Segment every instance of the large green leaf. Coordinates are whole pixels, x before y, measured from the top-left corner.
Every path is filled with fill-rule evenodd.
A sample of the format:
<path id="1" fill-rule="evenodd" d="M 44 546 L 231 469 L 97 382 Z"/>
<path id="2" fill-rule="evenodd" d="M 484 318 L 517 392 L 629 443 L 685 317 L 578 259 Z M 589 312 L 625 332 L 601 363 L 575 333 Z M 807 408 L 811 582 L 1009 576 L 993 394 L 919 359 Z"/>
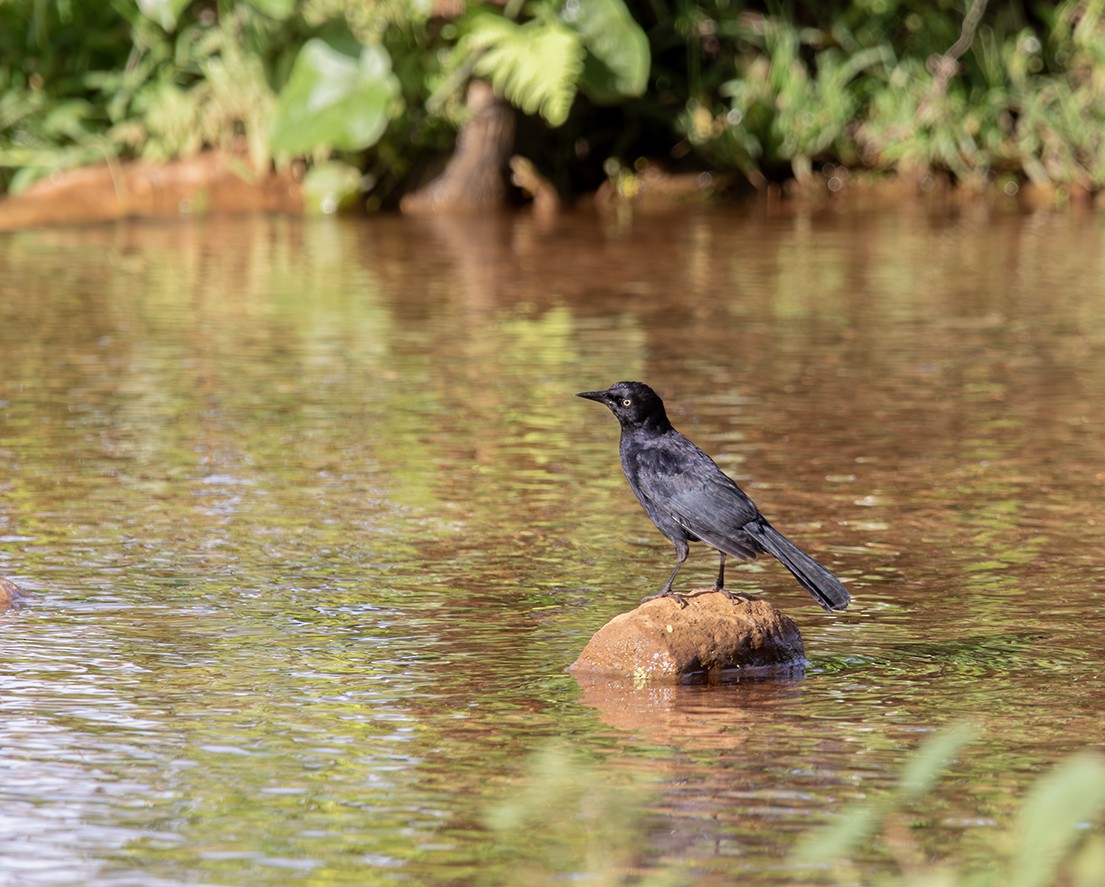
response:
<path id="1" fill-rule="evenodd" d="M 297 56 L 288 81 L 279 94 L 270 139 L 272 150 L 297 154 L 308 153 L 322 147 L 352 151 L 369 147 L 380 139 L 387 127 L 390 109 L 399 95 L 400 85 L 391 68 L 391 60 L 386 50 L 380 45 L 362 46 L 357 56 L 347 54 L 319 39 L 312 39 L 304 45 Z"/>
<path id="2" fill-rule="evenodd" d="M 584 49 L 579 34 L 554 19 L 535 19 L 521 26 L 497 15 L 483 14 L 474 18 L 464 39 L 464 51 L 478 54 L 473 71 L 478 76 L 486 77 L 509 101 L 527 113 L 540 113 L 551 126 L 558 126 L 565 121 L 576 93 L 576 85 L 583 69 Z"/>
<path id="3" fill-rule="evenodd" d="M 569 0 L 564 6 L 561 16 L 566 23 L 579 32 L 589 53 L 584 77 L 580 85 L 589 96 L 597 101 L 609 102 L 642 95 L 647 87 L 651 61 L 649 43 L 646 34 L 633 18 L 622 0 Z"/>

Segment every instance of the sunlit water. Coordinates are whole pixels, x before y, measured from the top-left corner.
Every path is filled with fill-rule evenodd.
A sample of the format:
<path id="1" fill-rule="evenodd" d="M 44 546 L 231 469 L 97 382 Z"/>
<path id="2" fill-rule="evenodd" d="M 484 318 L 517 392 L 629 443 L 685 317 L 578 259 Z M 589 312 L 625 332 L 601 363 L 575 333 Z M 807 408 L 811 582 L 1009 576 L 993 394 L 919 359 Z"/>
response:
<path id="1" fill-rule="evenodd" d="M 1103 591 L 1105 587 L 1105 226 L 1097 217 L 1001 215 L 979 210 L 858 214 L 717 212 L 617 219 L 305 222 L 277 219 L 135 224 L 2 235 L 0 253 L 0 571 L 36 596 L 32 607 L 0 615 L 0 885 L 160 885 L 665 883 L 805 883 L 835 876 L 800 868 L 787 856 L 800 836 L 889 789 L 926 734 L 968 718 L 980 734 L 909 823 L 921 854 L 972 861 L 992 852 L 1031 780 L 1074 749 L 1105 746 Z M 811 663 L 802 675 L 695 688 L 579 684 L 565 671 L 595 629 L 663 583 L 673 552 L 636 505 L 617 467 L 617 425 L 605 409 L 571 396 L 625 377 L 647 380 L 668 399 L 673 420 L 743 483 L 774 523 L 841 574 L 856 598 L 847 613 L 826 616 L 773 562 L 733 569 L 730 585 L 764 593 L 799 622 Z M 897 872 L 895 856 L 875 841 L 856 863 L 869 874 Z M 684 573 L 686 584 L 711 580 L 716 560 L 696 550 Z"/>

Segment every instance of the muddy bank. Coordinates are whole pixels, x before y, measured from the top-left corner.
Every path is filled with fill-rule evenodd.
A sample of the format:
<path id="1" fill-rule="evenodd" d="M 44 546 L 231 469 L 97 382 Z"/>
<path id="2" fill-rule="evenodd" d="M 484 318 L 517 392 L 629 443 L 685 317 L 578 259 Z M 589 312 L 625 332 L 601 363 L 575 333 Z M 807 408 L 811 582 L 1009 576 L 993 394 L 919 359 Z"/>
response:
<path id="1" fill-rule="evenodd" d="M 70 170 L 35 183 L 20 194 L 0 200 L 0 232 L 50 225 L 102 222 L 137 216 L 159 218 L 226 213 L 302 213 L 304 204 L 299 184 L 291 174 L 271 173 L 261 177 L 254 176 L 242 160 L 224 152 L 208 152 L 191 158 L 162 164 L 142 161 L 84 167 Z"/>
<path id="2" fill-rule="evenodd" d="M 733 188 L 731 178 L 705 172 L 697 174 L 669 174 L 658 165 L 644 164 L 605 183 L 596 193 L 565 201 L 524 157 L 510 159 L 510 186 L 526 198 L 541 216 L 554 215 L 567 206 L 590 206 L 602 211 L 665 209 L 711 202 L 745 203 L 762 208 L 869 209 L 919 201 L 951 206 L 984 205 L 1011 212 L 1070 207 L 1084 210 L 1105 208 L 1105 197 L 1082 189 L 996 183 L 984 190 L 958 186 L 946 175 L 922 173 L 911 175 L 857 173 L 829 164 L 805 182 L 765 183 L 759 190 Z M 135 161 L 83 167 L 59 173 L 37 183 L 16 196 L 0 197 L 0 232 L 52 225 L 97 223 L 133 217 L 178 218 L 183 216 L 258 213 L 303 214 L 306 203 L 300 176 L 293 172 L 254 175 L 242 158 L 214 150 L 183 160 L 158 163 Z M 471 174 L 454 173 L 448 183 L 435 179 L 431 188 L 409 194 L 401 203 L 403 213 L 461 214 L 517 206 L 517 201 L 507 200 L 506 186 L 489 189 L 486 163 L 477 200 L 471 195 Z M 454 179 L 467 183 L 459 198 L 445 200 L 441 195 L 458 189 Z"/>

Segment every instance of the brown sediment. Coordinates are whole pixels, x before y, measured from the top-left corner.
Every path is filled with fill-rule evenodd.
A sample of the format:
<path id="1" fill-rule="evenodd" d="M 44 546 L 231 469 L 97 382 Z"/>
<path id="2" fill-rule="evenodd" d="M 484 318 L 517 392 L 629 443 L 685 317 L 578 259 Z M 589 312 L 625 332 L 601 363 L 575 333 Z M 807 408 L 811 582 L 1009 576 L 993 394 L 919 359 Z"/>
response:
<path id="1" fill-rule="evenodd" d="M 303 204 L 299 183 L 290 173 L 252 174 L 245 160 L 227 152 L 210 151 L 185 159 L 166 162 L 134 161 L 77 168 L 37 182 L 18 195 L 0 199 L 0 232 L 50 225 L 111 221 L 134 216 L 163 218 L 205 214 L 262 212 L 302 212 Z"/>

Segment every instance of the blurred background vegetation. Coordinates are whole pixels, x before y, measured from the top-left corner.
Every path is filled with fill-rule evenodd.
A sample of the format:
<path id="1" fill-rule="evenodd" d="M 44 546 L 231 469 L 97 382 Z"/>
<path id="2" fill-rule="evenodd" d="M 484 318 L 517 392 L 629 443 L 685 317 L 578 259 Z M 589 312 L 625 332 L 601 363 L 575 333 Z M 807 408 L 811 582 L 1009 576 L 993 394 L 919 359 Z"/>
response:
<path id="1" fill-rule="evenodd" d="M 391 206 L 432 158 L 447 154 L 466 117 L 465 90 L 472 77 L 486 80 L 518 110 L 516 146 L 563 195 L 593 190 L 617 165 L 630 169 L 644 157 L 671 167 L 730 172 L 760 188 L 769 182 L 807 181 L 829 169 L 893 173 L 921 180 L 936 173 L 966 187 L 1037 185 L 1096 193 L 1105 177 L 1105 1 L 889 0 L 749 2 L 738 0 L 543 0 L 467 3 L 462 0 L 117 0 L 0 0 L 0 190 L 14 193 L 60 169 L 139 157 L 161 162 L 215 148 L 233 150 L 251 171 L 326 168 L 325 161 L 340 161 L 373 206 Z"/>

